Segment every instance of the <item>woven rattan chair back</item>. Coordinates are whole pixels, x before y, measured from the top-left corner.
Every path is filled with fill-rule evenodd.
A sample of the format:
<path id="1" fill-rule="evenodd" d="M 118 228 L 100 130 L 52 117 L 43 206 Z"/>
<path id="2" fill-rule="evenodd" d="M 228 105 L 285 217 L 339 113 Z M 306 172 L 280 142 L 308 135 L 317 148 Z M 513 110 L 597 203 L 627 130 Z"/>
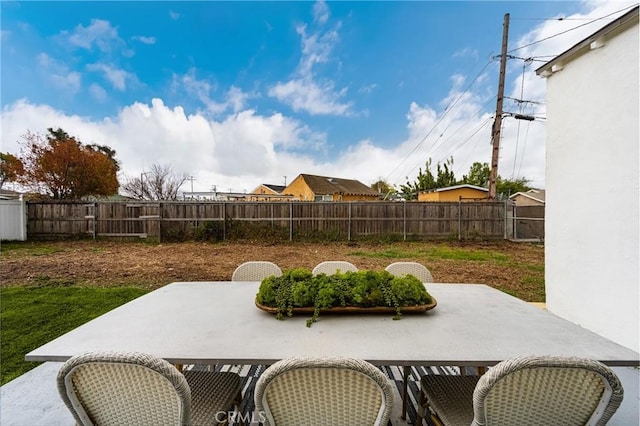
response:
<path id="1" fill-rule="evenodd" d="M 163 360 L 145 354 L 135 353 L 90 353 L 73 357 L 62 366 L 57 377 L 57 383 L 59 394 L 79 425 L 173 425 L 180 426 L 190 423 L 191 394 L 186 379 L 174 366 Z"/>
<path id="2" fill-rule="evenodd" d="M 610 368 L 596 361 L 570 357 L 524 357 L 509 360 L 499 363 L 479 379 L 473 395 L 474 419 L 473 425 L 561 425 L 565 426 L 578 425 L 605 425 L 620 405 L 623 398 L 623 388 L 618 378 Z"/>
<path id="3" fill-rule="evenodd" d="M 232 277 L 232 281 L 260 281 L 269 276 L 282 276 L 282 269 L 274 263 L 266 261 L 249 261 L 238 266 L 233 273 Z"/>
<path id="4" fill-rule="evenodd" d="M 312 271 L 312 275 L 317 275 L 323 273 L 329 275 L 339 272 L 343 273 L 346 272 L 357 272 L 358 268 L 350 262 L 344 261 L 324 261 L 317 265 Z"/>
<path id="5" fill-rule="evenodd" d="M 403 276 L 409 274 L 414 276 L 424 283 L 431 283 L 434 281 L 431 273 L 428 268 L 421 264 L 416 262 L 394 262 L 386 267 L 385 270 L 394 275 L 399 276 Z"/>
<path id="6" fill-rule="evenodd" d="M 361 360 L 349 358 L 293 358 L 280 361 L 274 364 L 263 373 L 256 384 L 254 396 L 257 410 L 265 420 L 264 424 L 272 426 L 326 425 L 387 425 L 393 405 L 393 397 L 391 384 L 383 373 L 373 365 Z"/>

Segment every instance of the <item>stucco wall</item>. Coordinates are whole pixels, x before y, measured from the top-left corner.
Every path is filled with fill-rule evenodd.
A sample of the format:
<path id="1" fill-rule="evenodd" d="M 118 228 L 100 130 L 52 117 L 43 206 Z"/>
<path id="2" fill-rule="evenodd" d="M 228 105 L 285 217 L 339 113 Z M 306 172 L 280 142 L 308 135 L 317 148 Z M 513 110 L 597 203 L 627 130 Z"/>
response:
<path id="1" fill-rule="evenodd" d="M 462 196 L 462 201 L 476 201 L 479 199 L 484 199 L 488 197 L 488 193 L 471 188 L 461 188 L 452 190 L 436 192 L 426 192 L 418 194 L 418 201 L 458 202 Z"/>
<path id="2" fill-rule="evenodd" d="M 282 195 L 292 195 L 296 199 L 302 201 L 314 201 L 314 195 L 302 177 L 298 176 L 283 190 Z"/>
<path id="3" fill-rule="evenodd" d="M 564 69 L 547 77 L 546 215 L 545 260 L 546 299 L 549 310 L 634 350 L 639 351 L 640 318 L 639 235 L 639 98 L 638 22 L 633 27 L 607 41 L 604 47 L 592 50 L 564 64 Z"/>

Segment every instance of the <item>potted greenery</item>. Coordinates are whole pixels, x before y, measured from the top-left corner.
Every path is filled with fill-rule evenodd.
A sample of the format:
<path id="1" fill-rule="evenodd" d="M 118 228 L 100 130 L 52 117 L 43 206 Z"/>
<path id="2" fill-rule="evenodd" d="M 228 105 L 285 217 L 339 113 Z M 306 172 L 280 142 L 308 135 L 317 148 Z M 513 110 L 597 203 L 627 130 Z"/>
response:
<path id="1" fill-rule="evenodd" d="M 386 271 L 365 271 L 338 273 L 330 275 L 322 274 L 314 276 L 309 270 L 300 268 L 287 271 L 280 277 L 271 276 L 263 279 L 256 297 L 256 305 L 267 312 L 276 313 L 276 319 L 283 319 L 285 314 L 290 317 L 293 313 L 312 312 L 312 317 L 306 322 L 309 328 L 322 312 L 395 312 L 394 319 L 400 319 L 402 312 L 423 311 L 434 308 L 437 302 L 426 290 L 423 284 L 414 275 L 395 276 Z"/>

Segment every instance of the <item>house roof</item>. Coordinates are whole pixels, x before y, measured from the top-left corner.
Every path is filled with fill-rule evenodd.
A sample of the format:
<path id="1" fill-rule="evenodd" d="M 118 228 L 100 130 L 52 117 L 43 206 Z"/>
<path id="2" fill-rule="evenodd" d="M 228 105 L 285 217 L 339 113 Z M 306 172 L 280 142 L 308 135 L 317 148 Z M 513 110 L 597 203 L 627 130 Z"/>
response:
<path id="1" fill-rule="evenodd" d="M 379 196 L 379 193 L 368 186 L 357 180 L 339 178 L 304 174 L 299 175 L 306 183 L 313 193 L 317 195 L 326 195 L 338 193 L 353 195 L 358 195 Z"/>
<path id="2" fill-rule="evenodd" d="M 553 73 L 562 69 L 565 62 L 572 60 L 576 56 L 581 54 L 589 50 L 601 47 L 605 41 L 605 37 L 616 34 L 627 28 L 628 24 L 638 23 L 639 7 L 638 5 L 628 12 L 608 24 L 588 37 L 579 42 L 547 63 L 536 69 L 536 74 L 544 77 L 548 77 Z"/>
<path id="3" fill-rule="evenodd" d="M 264 186 L 278 193 L 280 193 L 287 187 L 282 185 L 266 184 L 262 184 L 262 186 Z"/>
<path id="4" fill-rule="evenodd" d="M 510 196 L 510 200 L 516 197 L 517 196 L 523 196 L 534 200 L 539 202 L 543 204 L 545 203 L 546 191 L 537 189 L 533 189 L 525 192 L 518 192 Z"/>
<path id="5" fill-rule="evenodd" d="M 442 192 L 455 190 L 464 188 L 473 189 L 484 192 L 490 191 L 486 188 L 468 184 L 459 184 L 461 185 L 456 185 L 448 187 L 435 189 L 426 191 L 420 191 L 423 192 Z"/>

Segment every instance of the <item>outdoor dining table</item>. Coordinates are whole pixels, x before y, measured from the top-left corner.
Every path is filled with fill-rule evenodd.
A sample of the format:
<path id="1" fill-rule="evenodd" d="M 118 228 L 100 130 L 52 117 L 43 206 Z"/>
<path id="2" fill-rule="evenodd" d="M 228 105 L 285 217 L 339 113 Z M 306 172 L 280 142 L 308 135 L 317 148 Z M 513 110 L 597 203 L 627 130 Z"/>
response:
<path id="1" fill-rule="evenodd" d="M 364 359 L 376 365 L 489 366 L 508 358 L 524 355 L 569 355 L 595 359 L 611 366 L 639 366 L 640 360 L 638 353 L 564 319 L 486 285 L 474 284 L 424 284 L 437 301 L 435 309 L 416 314 L 404 314 L 400 320 L 393 320 L 393 314 L 321 314 L 318 321 L 309 328 L 305 326 L 308 314 L 277 320 L 270 314 L 256 307 L 255 298 L 260 282 L 176 282 L 158 289 L 121 306 L 87 323 L 28 353 L 26 361 L 64 361 L 76 354 L 88 351 L 138 351 L 153 354 L 175 364 L 270 364 L 284 358 L 298 356 L 346 356 Z"/>

